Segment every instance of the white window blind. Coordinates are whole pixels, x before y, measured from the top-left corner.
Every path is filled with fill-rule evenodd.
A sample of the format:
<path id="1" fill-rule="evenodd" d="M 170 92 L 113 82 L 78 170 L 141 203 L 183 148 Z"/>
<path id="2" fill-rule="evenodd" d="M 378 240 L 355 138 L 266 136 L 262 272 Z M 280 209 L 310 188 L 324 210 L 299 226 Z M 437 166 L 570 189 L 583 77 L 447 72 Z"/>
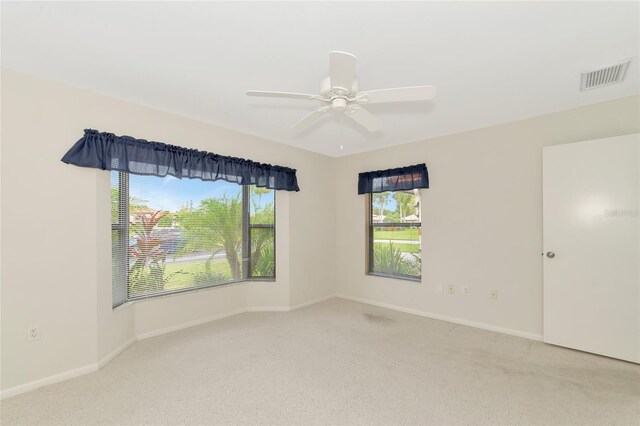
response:
<path id="1" fill-rule="evenodd" d="M 275 279 L 275 198 L 273 190 L 239 185 L 223 181 L 204 181 L 193 179 L 132 175 L 120 172 L 112 172 L 112 236 L 113 258 L 113 305 L 117 306 L 127 300 L 147 297 L 251 279 Z"/>

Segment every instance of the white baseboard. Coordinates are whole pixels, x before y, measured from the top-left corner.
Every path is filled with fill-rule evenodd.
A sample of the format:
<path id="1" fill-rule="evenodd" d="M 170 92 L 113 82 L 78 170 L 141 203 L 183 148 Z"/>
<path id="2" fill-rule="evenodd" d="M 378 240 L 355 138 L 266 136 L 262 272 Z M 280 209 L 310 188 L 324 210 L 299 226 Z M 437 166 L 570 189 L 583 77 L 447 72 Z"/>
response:
<path id="1" fill-rule="evenodd" d="M 153 337 L 206 323 L 246 312 L 286 312 L 298 309 L 307 306 L 318 303 L 337 297 L 337 295 L 334 294 L 326 296 L 289 307 L 250 307 L 226 313 L 216 315 L 196 320 L 161 329 L 136 335 L 138 341 Z"/>
<path id="2" fill-rule="evenodd" d="M 145 333 L 140 334 L 129 340 L 95 363 L 63 372 L 0 391 L 0 399 L 10 398 L 9 397 L 28 392 L 47 385 L 53 384 L 77 377 L 86 374 L 98 371 L 137 341 L 184 329 L 246 312 L 286 312 L 315 304 L 337 297 L 337 295 L 330 295 L 289 307 L 253 307 L 220 314 L 212 316 Z"/>
<path id="3" fill-rule="evenodd" d="M 542 342 L 543 336 L 538 334 L 525 332 L 517 330 L 494 326 L 489 324 L 472 321 L 451 317 L 441 315 L 404 307 L 352 296 L 342 294 L 338 294 L 337 297 L 343 299 L 350 300 L 375 306 L 402 312 L 429 318 L 477 328 L 496 332 Z"/>
<path id="4" fill-rule="evenodd" d="M 291 309 L 288 307 L 250 307 L 246 309 L 246 312 L 287 312 Z"/>
<path id="5" fill-rule="evenodd" d="M 131 346 L 138 340 L 135 336 L 129 340 L 98 361 L 97 366 L 98 364 L 98 370 L 102 368 L 108 363 Z"/>
<path id="6" fill-rule="evenodd" d="M 39 388 L 45 386 L 74 378 L 97 371 L 105 366 L 109 362 L 136 342 L 138 340 L 134 337 L 104 357 L 96 363 L 77 368 L 53 375 L 37 380 L 20 385 L 4 390 L 0 394 L 0 400 L 28 392 Z"/>
<path id="7" fill-rule="evenodd" d="M 3 390 L 0 395 L 0 399 L 4 399 L 13 396 L 31 391 L 44 386 L 56 383 L 74 378 L 83 375 L 94 372 L 98 370 L 98 363 L 92 364 L 70 370 L 30 382 Z"/>
<path id="8" fill-rule="evenodd" d="M 332 295 L 325 296 L 309 301 L 305 302 L 292 306 L 291 306 L 289 310 L 293 311 L 301 308 L 319 303 L 338 297 L 338 295 L 336 294 L 330 294 Z"/>
<path id="9" fill-rule="evenodd" d="M 203 324 L 213 321 L 225 318 L 242 313 L 247 312 L 247 308 L 219 314 L 195 320 L 183 323 L 173 326 L 141 334 L 137 334 L 137 340 L 142 340 L 168 333 Z"/>
<path id="10" fill-rule="evenodd" d="M 336 298 L 337 297 L 336 293 L 331 295 L 325 296 L 295 305 L 288 307 L 251 307 L 247 308 L 247 312 L 287 312 L 299 309 L 304 307 L 323 302 L 330 299 Z"/>

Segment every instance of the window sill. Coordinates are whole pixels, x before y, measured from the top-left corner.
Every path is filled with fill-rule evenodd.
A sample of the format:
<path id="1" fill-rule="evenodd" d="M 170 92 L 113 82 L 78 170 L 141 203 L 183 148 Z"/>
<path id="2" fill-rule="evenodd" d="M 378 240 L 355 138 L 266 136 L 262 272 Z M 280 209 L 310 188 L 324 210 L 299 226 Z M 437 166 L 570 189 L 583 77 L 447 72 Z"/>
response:
<path id="1" fill-rule="evenodd" d="M 242 280 L 232 281 L 205 286 L 190 288 L 155 294 L 152 294 L 135 297 L 129 299 L 124 303 L 112 309 L 115 312 L 135 303 L 140 302 L 183 294 L 190 293 L 196 293 L 202 291 L 210 290 L 216 288 L 245 283 L 260 282 L 267 282 L 272 283 L 276 282 L 276 278 L 265 278 L 263 279 L 256 278 Z"/>
<path id="2" fill-rule="evenodd" d="M 115 313 L 123 310 L 133 305 L 133 301 L 129 300 L 117 306 L 112 308 L 112 313 Z"/>
<path id="3" fill-rule="evenodd" d="M 420 277 L 404 276 L 398 275 L 388 274 L 373 272 L 367 272 L 367 275 L 372 276 L 378 277 L 395 279 L 405 281 L 409 281 L 419 283 L 421 283 L 422 279 L 420 275 Z"/>
<path id="4" fill-rule="evenodd" d="M 274 278 L 263 278 L 257 277 L 255 278 L 247 279 L 242 282 L 250 282 L 248 283 L 255 282 L 265 282 L 269 283 L 276 282 L 276 279 Z"/>

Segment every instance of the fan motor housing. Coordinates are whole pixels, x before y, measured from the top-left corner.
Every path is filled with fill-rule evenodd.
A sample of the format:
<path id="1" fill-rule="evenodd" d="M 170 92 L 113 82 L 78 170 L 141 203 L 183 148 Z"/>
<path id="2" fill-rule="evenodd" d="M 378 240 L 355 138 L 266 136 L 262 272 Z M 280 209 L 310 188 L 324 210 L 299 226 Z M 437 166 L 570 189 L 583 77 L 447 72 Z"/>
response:
<path id="1" fill-rule="evenodd" d="M 347 99 L 355 97 L 358 92 L 358 81 L 355 77 L 353 80 L 352 87 L 349 89 L 341 87 L 332 87 L 330 77 L 327 77 L 322 80 L 320 87 L 320 95 L 326 99 L 331 100 L 338 98 Z"/>

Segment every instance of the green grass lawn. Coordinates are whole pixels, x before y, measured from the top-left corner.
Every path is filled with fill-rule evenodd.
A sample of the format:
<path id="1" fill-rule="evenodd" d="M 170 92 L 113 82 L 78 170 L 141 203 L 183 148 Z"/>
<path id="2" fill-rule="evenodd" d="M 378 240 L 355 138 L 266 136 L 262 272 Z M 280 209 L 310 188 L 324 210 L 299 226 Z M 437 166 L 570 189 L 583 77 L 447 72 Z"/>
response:
<path id="1" fill-rule="evenodd" d="M 383 231 L 374 229 L 374 239 L 404 240 L 419 240 L 419 229 L 404 229 L 396 231 Z"/>
<path id="2" fill-rule="evenodd" d="M 394 246 L 398 248 L 401 251 L 407 253 L 420 253 L 421 251 L 420 245 L 416 244 L 398 244 L 394 243 Z"/>
<path id="3" fill-rule="evenodd" d="M 195 262 L 175 263 L 170 263 L 165 265 L 165 277 L 174 274 L 165 286 L 166 291 L 193 287 L 193 276 L 198 273 L 205 273 L 205 261 L 193 261 Z M 213 273 L 220 273 L 226 277 L 231 277 L 231 272 L 227 259 L 216 259 L 211 261 L 210 270 Z"/>

